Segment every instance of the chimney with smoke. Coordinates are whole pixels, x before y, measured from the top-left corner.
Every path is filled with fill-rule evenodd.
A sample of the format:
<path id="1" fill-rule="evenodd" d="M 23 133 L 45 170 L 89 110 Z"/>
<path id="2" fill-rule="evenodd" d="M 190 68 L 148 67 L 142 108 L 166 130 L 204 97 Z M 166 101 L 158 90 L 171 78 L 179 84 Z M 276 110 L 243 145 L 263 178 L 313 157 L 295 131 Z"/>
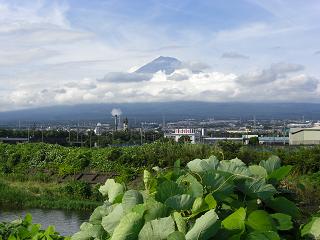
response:
<path id="1" fill-rule="evenodd" d="M 118 129 L 118 125 L 120 121 L 120 117 L 122 113 L 123 112 L 119 109 L 117 108 L 113 108 L 115 109 L 112 109 L 111 114 L 114 118 L 115 120 L 115 131 L 119 130 Z"/>

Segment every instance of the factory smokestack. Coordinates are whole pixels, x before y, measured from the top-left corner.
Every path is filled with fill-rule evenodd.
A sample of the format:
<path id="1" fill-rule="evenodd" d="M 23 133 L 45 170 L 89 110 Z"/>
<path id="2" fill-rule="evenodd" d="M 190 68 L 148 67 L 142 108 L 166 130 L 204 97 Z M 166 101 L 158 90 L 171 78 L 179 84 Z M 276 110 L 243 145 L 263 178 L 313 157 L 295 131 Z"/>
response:
<path id="1" fill-rule="evenodd" d="M 115 131 L 119 130 L 118 129 L 119 121 L 120 121 L 120 117 L 122 113 L 121 109 L 114 108 L 113 110 L 112 108 L 111 114 L 114 118 L 115 122 Z"/>

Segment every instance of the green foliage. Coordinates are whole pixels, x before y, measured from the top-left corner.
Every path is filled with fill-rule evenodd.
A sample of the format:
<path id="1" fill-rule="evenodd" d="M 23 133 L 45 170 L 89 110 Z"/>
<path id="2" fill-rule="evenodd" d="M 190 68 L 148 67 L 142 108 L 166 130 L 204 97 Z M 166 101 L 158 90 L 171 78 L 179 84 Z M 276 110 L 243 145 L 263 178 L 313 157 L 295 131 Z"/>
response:
<path id="1" fill-rule="evenodd" d="M 253 137 L 249 138 L 249 145 L 256 146 L 260 145 L 259 144 L 259 138 L 257 137 Z"/>
<path id="2" fill-rule="evenodd" d="M 126 190 L 124 186 L 112 180 L 108 180 L 105 185 L 101 186 L 100 190 L 107 199 L 103 206 L 97 208 L 87 224 L 91 224 L 89 229 L 97 229 L 94 231 L 82 230 L 74 235 L 71 239 L 142 239 L 175 239 L 179 240 L 208 239 L 285 239 L 289 236 L 295 237 L 294 225 L 300 220 L 299 209 L 278 190 L 279 181 L 288 174 L 291 169 L 281 165 L 277 157 L 272 157 L 253 168 L 248 166 L 238 159 L 226 160 L 219 161 L 215 156 L 207 159 L 196 159 L 188 163 L 186 168 L 180 168 L 178 162 L 172 170 L 166 171 L 157 168 L 152 172 L 144 170 L 144 178 L 145 190 Z M 301 232 L 302 236 L 316 236 L 317 232 L 318 220 L 313 219 L 309 224 L 304 225 Z"/>
<path id="3" fill-rule="evenodd" d="M 236 143 L 227 141 L 223 141 L 214 146 L 206 144 L 180 144 L 170 141 L 159 141 L 139 146 L 117 147 L 95 148 L 64 147 L 59 145 L 55 145 L 39 143 L 29 143 L 13 145 L 0 143 L 0 173 L 9 174 L 32 175 L 36 173 L 48 173 L 58 175 L 77 174 L 83 172 L 114 172 L 121 173 L 117 180 L 128 182 L 138 175 L 144 167 L 151 168 L 155 166 L 163 167 L 173 167 L 175 161 L 180 160 L 181 165 L 185 165 L 190 161 L 196 158 L 208 158 L 211 154 L 216 155 L 219 160 L 239 158 L 245 163 L 258 165 L 260 161 L 272 156 L 273 155 L 278 155 L 282 162 L 292 166 L 292 171 L 299 173 L 312 173 L 320 171 L 320 146 L 308 147 L 284 147 L 244 146 L 240 143 Z M 285 169 L 281 169 L 279 173 L 288 170 L 289 166 Z M 268 172 L 269 168 L 265 166 Z"/>
<path id="4" fill-rule="evenodd" d="M 310 237 L 315 239 L 319 239 L 320 237 L 320 217 L 313 217 L 310 222 L 302 226 L 301 233 L 302 236 Z"/>
<path id="5" fill-rule="evenodd" d="M 92 190 L 91 186 L 89 184 L 80 182 L 71 182 L 60 186 L 55 183 L 24 182 L 11 182 L 5 181 L 0 178 L 0 208 L 48 208 L 55 209 L 55 208 L 71 210 L 91 210 L 100 205 L 103 199 L 101 193 Z"/>
<path id="6" fill-rule="evenodd" d="M 100 186 L 99 190 L 106 199 L 105 203 L 94 210 L 88 222 L 82 224 L 79 232 L 73 235 L 71 239 L 75 240 L 124 239 L 167 239 L 171 240 L 216 239 L 268 239 L 272 240 L 289 239 L 316 239 L 320 238 L 319 225 L 319 217 L 314 216 L 309 222 L 301 226 L 299 231 L 297 223 L 302 220 L 298 207 L 281 192 L 281 182 L 291 171 L 291 166 L 281 166 L 280 160 L 276 157 L 271 157 L 257 165 L 249 167 L 239 159 L 225 160 L 219 161 L 215 156 L 205 159 L 196 159 L 187 163 L 187 168 L 181 168 L 179 162 L 175 163 L 173 170 L 164 170 L 156 167 L 152 172 L 144 171 L 145 190 L 127 190 L 124 185 L 116 182 L 112 179 L 108 179 L 104 185 Z M 50 240 L 63 239 L 51 226 L 46 230 L 40 230 L 40 226 L 31 224 L 31 217 L 27 216 L 24 220 L 0 224 L 0 239 L 46 239 Z M 64 188 L 74 194 L 83 194 L 87 191 L 85 185 L 71 183 Z"/>
<path id="7" fill-rule="evenodd" d="M 93 194 L 92 189 L 89 183 L 84 182 L 80 181 L 74 181 L 67 183 L 63 188 L 63 190 L 66 194 L 83 199 L 87 199 L 91 197 Z"/>
<path id="8" fill-rule="evenodd" d="M 58 145 L 54 145 L 39 143 L 28 143 L 13 145 L 0 143 L 0 173 L 8 174 L 9 173 L 25 175 L 31 175 L 35 173 L 48 173 L 63 176 L 69 174 L 77 174 L 83 172 L 115 172 L 120 173 L 119 180 L 128 182 L 138 175 L 141 169 L 147 166 L 151 167 L 155 166 L 164 167 L 172 166 L 177 159 L 183 159 L 185 163 L 199 156 L 203 158 L 208 157 L 214 150 L 213 146 L 207 145 L 179 144 L 172 142 L 159 141 L 149 144 L 145 144 L 141 146 L 119 147 L 94 148 L 64 147 Z"/>
<path id="9" fill-rule="evenodd" d="M 184 135 L 182 136 L 178 139 L 179 144 L 180 143 L 190 143 L 191 142 L 191 138 L 187 135 Z"/>
<path id="10" fill-rule="evenodd" d="M 7 240 L 31 240 L 29 239 L 36 240 L 58 240 L 69 239 L 59 235 L 55 230 L 54 226 L 50 226 L 45 230 L 41 230 L 41 225 L 39 224 L 32 224 L 32 216 L 28 214 L 27 214 L 24 219 L 19 219 L 9 223 L 0 223 L 0 239 Z"/>

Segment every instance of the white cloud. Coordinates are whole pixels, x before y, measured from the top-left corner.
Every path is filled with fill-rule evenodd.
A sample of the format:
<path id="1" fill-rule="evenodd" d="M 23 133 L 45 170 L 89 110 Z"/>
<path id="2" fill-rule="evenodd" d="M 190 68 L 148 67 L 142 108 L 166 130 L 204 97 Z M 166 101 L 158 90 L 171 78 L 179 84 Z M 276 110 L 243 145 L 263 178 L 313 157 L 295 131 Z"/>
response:
<path id="1" fill-rule="evenodd" d="M 273 1 L 248 0 L 262 7 L 272 14 L 273 18 L 258 22 L 252 21 L 229 27 L 203 31 L 195 29 L 185 30 L 177 29 L 145 20 L 129 21 L 125 16 L 111 15 L 97 26 L 99 31 L 94 32 L 92 27 L 82 26 L 68 16 L 72 9 L 61 1 L 22 1 L 18 4 L 0 2 L 0 111 L 19 108 L 65 104 L 97 102 L 117 102 L 191 100 L 216 101 L 305 101 L 320 102 L 318 55 L 318 30 L 314 31 L 318 17 L 318 11 L 309 6 L 295 2 L 291 8 L 288 1 Z M 171 74 L 166 74 L 160 71 L 154 74 L 140 74 L 132 73 L 141 66 L 158 55 L 167 55 L 189 60 Z M 273 46 L 280 46 L 281 51 L 269 51 Z M 244 61 L 230 61 L 230 58 L 247 59 Z M 278 6 L 280 2 L 289 8 Z M 288 64 L 294 62 L 303 64 Z"/>
<path id="2" fill-rule="evenodd" d="M 248 59 L 249 57 L 245 55 L 235 52 L 226 52 L 222 54 L 221 58 L 225 58 L 236 59 Z"/>
<path id="3" fill-rule="evenodd" d="M 304 69 L 304 66 L 298 64 L 279 63 L 275 64 L 272 64 L 269 68 L 252 72 L 239 76 L 237 80 L 240 84 L 250 85 L 255 84 L 262 84 L 271 83 L 279 79 L 284 79 L 288 76 L 286 75 L 288 74 L 301 71 Z"/>
<path id="4" fill-rule="evenodd" d="M 57 84 L 49 88 L 41 89 L 41 85 L 23 86 L 19 87 L 8 96 L 12 105 L 18 107 L 26 107 L 44 105 L 85 103 L 118 102 L 142 102 L 188 100 L 207 101 L 288 101 L 288 99 L 296 101 L 306 101 L 319 102 L 320 97 L 319 86 L 319 79 L 300 72 L 303 68 L 301 65 L 282 63 L 272 65 L 264 70 L 256 71 L 259 73 L 250 73 L 240 76 L 235 74 L 210 71 L 196 73 L 188 69 L 179 69 L 170 74 L 166 74 L 160 71 L 154 74 L 147 81 L 98 81 L 90 79 L 84 79 L 78 82 L 69 82 L 62 85 Z M 238 81 L 242 81 L 241 85 Z"/>

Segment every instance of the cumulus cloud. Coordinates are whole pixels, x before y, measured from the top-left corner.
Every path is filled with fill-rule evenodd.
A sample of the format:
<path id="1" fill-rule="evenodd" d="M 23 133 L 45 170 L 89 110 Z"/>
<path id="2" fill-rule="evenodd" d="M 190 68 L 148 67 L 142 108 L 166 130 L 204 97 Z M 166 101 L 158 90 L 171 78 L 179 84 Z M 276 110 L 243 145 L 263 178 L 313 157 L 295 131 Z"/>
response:
<path id="1" fill-rule="evenodd" d="M 222 58 L 237 59 L 249 59 L 249 57 L 245 55 L 235 52 L 226 52 L 222 54 L 221 57 Z"/>
<path id="2" fill-rule="evenodd" d="M 257 84 L 264 84 L 271 83 L 281 78 L 286 78 L 287 74 L 296 72 L 304 70 L 304 66 L 297 64 L 282 63 L 278 63 L 276 64 L 272 64 L 269 68 L 261 70 L 250 72 L 246 74 L 244 74 L 238 77 L 237 81 L 241 84 L 250 84 L 248 85 Z"/>
<path id="3" fill-rule="evenodd" d="M 83 90 L 95 89 L 97 86 L 95 82 L 96 81 L 94 81 L 90 79 L 83 79 L 82 81 L 74 82 L 69 82 L 64 85 L 65 87 L 72 88 L 77 88 Z"/>
<path id="4" fill-rule="evenodd" d="M 99 82 L 108 82 L 119 83 L 138 82 L 150 80 L 152 75 L 150 74 L 141 73 L 131 72 L 125 73 L 127 72 L 113 72 L 106 74 L 102 79 L 98 79 Z"/>
<path id="5" fill-rule="evenodd" d="M 172 74 L 168 75 L 167 79 L 169 80 L 178 81 L 188 80 L 190 76 L 192 73 L 193 72 L 187 69 L 179 69 L 175 71 Z"/>
<path id="6" fill-rule="evenodd" d="M 18 88 L 10 94 L 9 99 L 13 105 L 22 106 L 52 105 L 57 104 L 91 103 L 112 102 L 142 102 L 191 100 L 212 101 L 288 101 L 288 99 L 294 99 L 294 101 L 318 101 L 320 95 L 319 84 L 320 82 L 318 78 L 299 72 L 304 69 L 302 65 L 283 63 L 273 64 L 268 68 L 252 73 L 240 75 L 229 73 L 211 71 L 201 72 L 194 72 L 189 69 L 177 69 L 171 74 L 160 71 L 149 76 L 148 81 L 133 80 L 127 81 L 98 81 L 87 79 L 77 82 L 69 82 L 68 84 L 58 85 L 51 88 L 42 88 L 34 86 Z"/>

